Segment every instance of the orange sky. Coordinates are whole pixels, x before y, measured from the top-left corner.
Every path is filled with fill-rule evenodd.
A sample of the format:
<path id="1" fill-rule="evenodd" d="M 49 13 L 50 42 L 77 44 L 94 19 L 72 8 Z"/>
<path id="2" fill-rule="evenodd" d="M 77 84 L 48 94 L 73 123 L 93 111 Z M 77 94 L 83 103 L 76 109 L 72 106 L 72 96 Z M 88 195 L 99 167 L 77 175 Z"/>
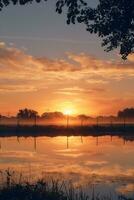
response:
<path id="1" fill-rule="evenodd" d="M 126 107 L 130 107 L 134 106 L 134 90 L 133 86 L 134 80 L 134 56 L 129 56 L 128 61 L 105 60 L 94 57 L 89 54 L 81 53 L 77 54 L 71 52 L 65 53 L 64 60 L 63 58 L 51 59 L 44 56 L 36 57 L 31 55 L 21 48 L 20 49 L 12 45 L 6 45 L 3 41 L 0 44 L 0 108 L 1 115 L 6 113 L 15 114 L 18 109 L 26 107 L 37 110 L 40 114 L 46 111 L 64 111 L 67 109 L 71 109 L 74 114 L 85 113 L 85 114 L 94 115 L 102 114 L 106 115 L 111 114 L 116 114 L 119 109 Z"/>
<path id="2" fill-rule="evenodd" d="M 65 13 L 58 15 L 55 11 L 55 1 L 48 1 L 45 5 L 44 2 L 37 4 L 29 4 L 26 6 L 7 6 L 0 14 L 1 18 L 0 41 L 0 114 L 8 115 L 6 114 L 14 115 L 18 110 L 25 107 L 37 110 L 40 114 L 46 111 L 60 111 L 71 110 L 73 114 L 77 114 L 82 113 L 90 115 L 107 115 L 116 114 L 118 110 L 127 107 L 134 107 L 134 56 L 129 56 L 128 61 L 122 61 L 118 54 L 118 50 L 106 53 L 100 43 L 100 39 L 93 34 L 89 34 L 89 33 L 82 24 L 77 24 L 68 26 L 66 23 L 66 18 Z M 92 6 L 96 6 L 98 1 L 96 0 L 91 0 L 90 2 Z"/>

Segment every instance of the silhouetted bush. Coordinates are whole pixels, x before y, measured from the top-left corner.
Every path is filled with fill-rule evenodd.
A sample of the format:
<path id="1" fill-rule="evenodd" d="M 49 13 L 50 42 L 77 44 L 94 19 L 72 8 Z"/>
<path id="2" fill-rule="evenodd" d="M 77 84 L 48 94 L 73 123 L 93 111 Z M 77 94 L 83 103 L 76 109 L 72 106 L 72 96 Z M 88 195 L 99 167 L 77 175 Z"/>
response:
<path id="1" fill-rule="evenodd" d="M 118 113 L 118 117 L 121 118 L 134 118 L 134 108 L 127 108 L 122 111 L 119 111 Z"/>

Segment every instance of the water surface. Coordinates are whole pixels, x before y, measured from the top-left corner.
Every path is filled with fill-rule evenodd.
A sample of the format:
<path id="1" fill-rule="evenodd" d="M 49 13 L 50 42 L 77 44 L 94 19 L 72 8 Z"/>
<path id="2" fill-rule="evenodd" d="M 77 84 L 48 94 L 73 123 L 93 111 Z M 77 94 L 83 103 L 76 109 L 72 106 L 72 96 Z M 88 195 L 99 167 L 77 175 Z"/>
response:
<path id="1" fill-rule="evenodd" d="M 36 177 L 44 176 L 47 174 L 57 177 L 63 178 L 67 180 L 71 180 L 76 187 L 78 187 L 81 185 L 91 194 L 93 187 L 98 192 L 105 194 L 109 193 L 116 194 L 124 194 L 128 196 L 134 195 L 134 141 L 125 141 L 121 138 L 108 136 L 96 137 L 87 136 L 89 137 L 66 137 L 61 136 L 61 137 L 33 137 L 24 138 L 10 137 L 0 138 L 0 169 L 4 170 L 8 168 L 20 172 L 27 173 L 30 178 L 32 179 Z"/>

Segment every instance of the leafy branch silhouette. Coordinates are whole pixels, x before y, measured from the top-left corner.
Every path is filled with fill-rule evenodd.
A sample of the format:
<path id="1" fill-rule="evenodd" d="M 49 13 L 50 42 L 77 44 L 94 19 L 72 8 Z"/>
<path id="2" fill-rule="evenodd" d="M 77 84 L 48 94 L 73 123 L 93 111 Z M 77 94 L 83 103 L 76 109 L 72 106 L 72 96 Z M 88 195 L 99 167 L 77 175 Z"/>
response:
<path id="1" fill-rule="evenodd" d="M 102 40 L 102 46 L 105 47 L 105 51 L 109 52 L 110 51 L 115 49 L 119 49 L 122 59 L 127 59 L 128 55 L 134 52 L 134 0 L 100 0 L 95 8 L 93 8 L 87 2 L 83 0 L 55 0 L 56 8 L 56 12 L 60 14 L 61 14 L 64 9 L 67 9 L 67 21 L 66 19 L 67 24 L 70 24 L 81 23 L 85 24 L 86 28 L 87 31 L 92 34 L 93 33 L 98 35 Z M 44 1 L 45 2 L 50 0 L 1 0 L 0 3 L 0 10 L 1 10 L 6 6 L 11 5 L 9 4 L 18 5 L 24 5 L 35 2 L 39 3 Z"/>

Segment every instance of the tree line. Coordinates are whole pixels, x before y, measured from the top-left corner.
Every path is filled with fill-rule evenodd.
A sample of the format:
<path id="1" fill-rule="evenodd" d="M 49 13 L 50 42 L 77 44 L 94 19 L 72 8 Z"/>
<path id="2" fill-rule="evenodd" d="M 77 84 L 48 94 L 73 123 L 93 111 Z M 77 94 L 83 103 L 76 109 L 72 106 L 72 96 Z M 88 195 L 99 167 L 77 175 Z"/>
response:
<path id="1" fill-rule="evenodd" d="M 46 119 L 50 120 L 48 119 L 53 119 L 57 118 L 58 119 L 62 119 L 66 117 L 66 115 L 65 115 L 61 112 L 55 111 L 57 112 L 45 112 L 41 115 L 38 114 L 38 112 L 32 109 L 24 108 L 25 109 L 20 109 L 17 114 L 16 117 L 16 118 L 23 119 L 27 119 L 42 118 Z M 126 108 L 120 111 L 119 110 L 116 117 L 121 118 L 134 118 L 134 108 Z M 91 118 L 92 118 L 92 117 L 82 114 L 81 114 L 77 116 L 79 119 L 84 120 Z M 106 117 L 104 116 L 98 116 L 97 115 L 98 119 Z M 5 116 L 0 115 L 0 119 L 1 118 Z M 111 118 L 116 116 L 108 116 L 111 117 Z"/>

